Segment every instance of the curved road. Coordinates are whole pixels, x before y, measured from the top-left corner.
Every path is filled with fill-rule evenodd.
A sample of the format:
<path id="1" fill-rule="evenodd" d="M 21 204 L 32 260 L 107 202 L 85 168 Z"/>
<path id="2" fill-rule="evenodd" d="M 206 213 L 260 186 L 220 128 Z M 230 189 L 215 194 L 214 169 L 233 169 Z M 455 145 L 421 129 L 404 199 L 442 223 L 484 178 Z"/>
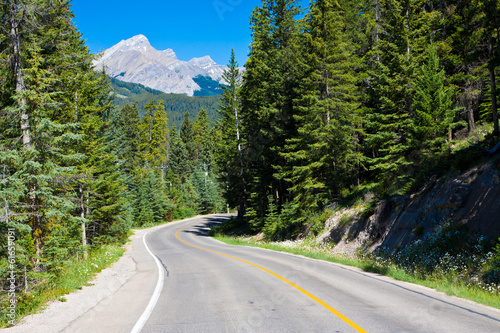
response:
<path id="1" fill-rule="evenodd" d="M 145 332 L 396 332 L 500 332 L 500 311 L 439 293 L 427 288 L 394 280 L 346 266 L 258 248 L 231 246 L 207 237 L 207 232 L 214 223 L 219 223 L 229 216 L 219 215 L 192 219 L 168 224 L 150 231 L 146 237 L 148 246 L 161 263 L 164 279 L 156 304 L 140 331 Z M 92 318 L 98 323 L 106 316 L 107 327 L 100 324 L 104 332 L 130 332 L 146 307 L 158 284 L 158 267 L 138 242 L 134 245 L 141 254 L 133 259 L 137 262 L 138 273 L 122 288 L 99 307 L 94 308 Z M 83 317 L 66 330 L 76 332 L 83 328 L 85 318 Z M 122 316 L 110 315 L 110 311 L 119 309 Z"/>

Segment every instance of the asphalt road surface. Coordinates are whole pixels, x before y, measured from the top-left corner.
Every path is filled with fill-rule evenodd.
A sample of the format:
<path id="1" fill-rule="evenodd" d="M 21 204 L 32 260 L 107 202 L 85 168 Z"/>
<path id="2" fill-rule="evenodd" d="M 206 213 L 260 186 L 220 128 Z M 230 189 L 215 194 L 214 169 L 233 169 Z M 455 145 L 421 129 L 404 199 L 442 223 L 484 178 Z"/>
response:
<path id="1" fill-rule="evenodd" d="M 500 311 L 439 293 L 427 288 L 393 280 L 389 278 L 346 266 L 263 249 L 228 245 L 206 236 L 210 227 L 229 217 L 218 215 L 171 223 L 147 232 L 145 244 L 136 239 L 134 259 L 138 270 L 134 277 L 114 294 L 66 328 L 67 332 L 237 332 L 473 332 L 500 332 Z M 147 250 L 147 246 L 158 260 L 158 265 Z"/>

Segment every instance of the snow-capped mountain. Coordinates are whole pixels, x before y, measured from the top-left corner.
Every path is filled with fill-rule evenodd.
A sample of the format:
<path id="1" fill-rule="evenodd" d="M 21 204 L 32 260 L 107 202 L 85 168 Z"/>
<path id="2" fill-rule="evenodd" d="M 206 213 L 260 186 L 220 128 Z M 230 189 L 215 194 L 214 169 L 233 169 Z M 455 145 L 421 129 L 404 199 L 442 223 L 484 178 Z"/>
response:
<path id="1" fill-rule="evenodd" d="M 216 64 L 209 56 L 193 59 L 187 62 L 177 59 L 175 52 L 171 49 L 161 51 L 157 50 L 151 46 L 147 38 L 143 35 L 138 35 L 126 40 L 123 40 L 114 46 L 106 50 L 100 59 L 94 62 L 95 69 L 100 70 L 104 67 L 108 75 L 123 81 L 143 84 L 145 86 L 168 93 L 172 93 L 185 94 L 189 96 L 193 96 L 194 92 L 202 88 L 192 79 L 198 76 L 209 76 L 215 81 L 223 83 L 222 74 L 226 66 Z"/>

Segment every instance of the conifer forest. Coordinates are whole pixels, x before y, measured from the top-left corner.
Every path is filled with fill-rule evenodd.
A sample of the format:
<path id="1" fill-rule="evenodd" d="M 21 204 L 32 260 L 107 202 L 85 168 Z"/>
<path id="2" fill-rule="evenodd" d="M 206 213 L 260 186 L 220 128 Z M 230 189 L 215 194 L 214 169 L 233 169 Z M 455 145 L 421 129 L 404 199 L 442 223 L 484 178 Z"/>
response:
<path id="1" fill-rule="evenodd" d="M 9 230 L 15 230 L 19 291 L 28 294 L 50 282 L 69 260 L 84 260 L 92 249 L 103 245 L 125 243 L 133 227 L 145 227 L 196 215 L 234 211 L 256 232 L 263 232 L 268 239 L 294 238 L 332 203 L 371 191 L 380 197 L 414 191 L 428 179 L 465 162 L 454 153 L 454 146 L 478 128 L 485 128 L 495 143 L 499 140 L 497 101 L 497 80 L 500 55 L 500 2 L 496 0 L 312 0 L 306 9 L 296 0 L 263 0 L 250 17 L 252 40 L 244 72 L 229 49 L 217 119 L 211 122 L 206 110 L 199 109 L 196 117 L 185 116 L 180 127 L 170 125 L 164 101 L 117 106 L 109 78 L 92 67 L 92 55 L 73 23 L 70 0 L 0 0 L 0 252 L 0 274 L 4 277 L 9 269 L 7 245 Z"/>

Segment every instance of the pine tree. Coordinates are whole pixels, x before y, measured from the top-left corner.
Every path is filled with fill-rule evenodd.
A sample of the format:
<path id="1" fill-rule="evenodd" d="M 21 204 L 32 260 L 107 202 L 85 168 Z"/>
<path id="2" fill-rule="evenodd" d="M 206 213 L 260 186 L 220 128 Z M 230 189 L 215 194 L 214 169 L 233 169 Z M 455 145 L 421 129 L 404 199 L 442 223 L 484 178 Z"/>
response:
<path id="1" fill-rule="evenodd" d="M 355 130 L 358 121 L 356 115 L 358 107 L 357 74 L 353 71 L 358 66 L 354 43 L 347 29 L 348 12 L 355 10 L 345 1 L 338 2 L 318 0 L 313 2 L 304 20 L 304 42 L 301 67 L 308 69 L 304 72 L 301 82 L 299 103 L 301 112 L 294 116 L 298 124 L 298 135 L 288 141 L 287 147 L 289 151 L 283 155 L 295 165 L 288 176 L 292 185 L 291 190 L 294 196 L 295 207 L 305 217 L 306 211 L 321 208 L 332 198 L 339 195 L 341 190 L 351 184 L 357 165 Z"/>
<path id="2" fill-rule="evenodd" d="M 12 183 L 21 182 L 24 188 L 19 189 L 17 207 L 12 207 L 17 213 L 20 222 L 29 224 L 37 256 L 34 260 L 37 264 L 43 255 L 44 241 L 53 241 L 58 228 L 75 228 L 75 220 L 70 213 L 74 209 L 73 199 L 67 192 L 74 168 L 83 156 L 70 148 L 83 137 L 74 133 L 76 128 L 73 105 L 68 104 L 66 96 L 73 93 L 69 78 L 75 75 L 77 71 L 89 72 L 91 67 L 91 57 L 81 41 L 81 37 L 71 23 L 71 14 L 67 0 L 50 3 L 29 1 L 11 1 L 2 6 L 2 17 L 6 18 L 7 24 L 2 24 L 3 33 L 10 36 L 8 43 L 3 44 L 4 49 L 10 56 L 12 65 L 3 91 L 11 96 L 11 102 L 6 107 L 10 119 L 16 118 L 20 120 L 10 133 L 8 150 L 18 155 L 16 165 L 9 165 Z M 17 138 L 21 138 L 22 146 L 16 144 Z"/>
<path id="3" fill-rule="evenodd" d="M 193 138 L 195 145 L 196 157 L 197 163 L 207 164 L 211 164 L 211 159 L 212 155 L 213 147 L 211 147 L 210 132 L 210 121 L 206 112 L 204 109 L 201 109 L 192 125 L 193 133 Z"/>
<path id="4" fill-rule="evenodd" d="M 183 171 L 190 174 L 196 166 L 196 161 L 197 157 L 196 146 L 194 139 L 193 126 L 191 121 L 189 118 L 189 114 L 186 112 L 180 129 L 179 138 L 182 141 L 187 152 L 187 159 L 185 162 L 185 166 L 188 168 Z"/>
<path id="5" fill-rule="evenodd" d="M 137 226 L 150 226 L 161 223 L 166 222 L 174 208 L 174 205 L 167 196 L 167 190 L 165 186 L 165 182 L 161 180 L 160 171 L 149 168 L 144 168 L 139 170 L 137 175 L 138 181 L 138 189 L 136 192 L 135 204 L 136 208 L 135 211 L 134 224 Z"/>
<path id="6" fill-rule="evenodd" d="M 4 167 L 0 191 L 6 194 L 6 221 L 16 227 L 29 261 L 26 266 L 32 281 L 37 281 L 36 274 L 47 269 L 56 274 L 62 262 L 76 255 L 86 247 L 89 228 L 93 228 L 93 236 L 104 239 L 123 240 L 129 227 L 121 221 L 124 205 L 119 199 L 121 188 L 112 147 L 102 139 L 110 102 L 108 86 L 102 76 L 92 70 L 92 58 L 80 34 L 73 25 L 69 1 L 35 1 L 21 0 L 7 2 L 0 7 L 1 16 L 7 19 L 0 24 L 0 34 L 4 37 L 0 43 L 2 58 L 10 60 L 12 66 L 6 66 L 1 62 L 0 69 L 7 79 L 0 82 L 0 107 L 3 116 L 0 120 L 0 129 L 8 129 L 0 134 L 0 163 Z M 102 163 L 88 163 L 93 159 Z"/>
<path id="7" fill-rule="evenodd" d="M 439 141 L 443 142 L 452 128 L 454 119 L 456 115 L 456 111 L 453 106 L 453 102 L 452 98 L 454 93 L 453 89 L 446 84 L 446 79 L 444 70 L 440 69 L 439 59 L 437 55 L 435 45 L 430 45 L 428 52 L 428 62 L 422 66 L 420 74 L 415 83 L 416 88 L 414 97 L 415 119 L 415 142 L 420 150 L 427 149 L 439 148 Z"/>
<path id="8" fill-rule="evenodd" d="M 413 97 L 415 89 L 415 80 L 425 45 L 430 41 L 430 35 L 429 29 L 432 22 L 432 13 L 424 11 L 421 0 L 389 0 L 380 4 L 381 8 L 380 25 L 385 34 L 379 34 L 375 50 L 367 55 L 366 59 L 371 67 L 369 74 L 371 76 L 368 91 L 370 95 L 367 105 L 370 109 L 365 115 L 364 127 L 367 133 L 365 140 L 365 149 L 370 153 L 368 162 L 371 170 L 380 182 L 384 183 L 386 190 L 390 186 L 399 186 L 398 180 L 404 182 L 415 161 L 411 159 L 413 124 Z"/>
<path id="9" fill-rule="evenodd" d="M 217 146 L 217 154 L 216 159 L 221 177 L 219 179 L 222 183 L 226 184 L 225 198 L 231 207 L 238 207 L 238 218 L 242 219 L 246 211 L 246 203 L 247 193 L 244 168 L 244 162 L 242 146 L 242 140 L 240 134 L 240 119 L 238 115 L 241 109 L 239 93 L 242 78 L 235 57 L 234 50 L 232 50 L 227 69 L 223 72 L 223 78 L 227 84 L 220 87 L 223 91 L 218 111 L 220 119 L 217 125 L 221 133 L 221 140 Z"/>
<path id="10" fill-rule="evenodd" d="M 258 225 L 266 213 L 268 204 L 267 196 L 271 194 L 279 208 L 288 200 L 288 183 L 284 176 L 292 166 L 287 164 L 281 154 L 287 140 L 296 134 L 294 101 L 297 83 L 297 59 L 299 39 L 299 28 L 295 17 L 301 12 L 296 0 L 282 0 L 280 1 L 262 1 L 262 5 L 254 10 L 251 17 L 252 41 L 249 58 L 245 66 L 244 82 L 241 89 L 242 108 L 241 113 L 241 132 L 245 145 L 246 154 L 245 159 L 248 164 L 248 201 L 249 205 L 248 214 L 254 225 Z"/>
<path id="11" fill-rule="evenodd" d="M 169 169 L 172 173 L 174 178 L 180 183 L 188 178 L 193 164 L 190 158 L 186 145 L 181 138 L 174 126 L 169 133 L 172 133 L 170 146 L 171 148 L 170 152 Z"/>
<path id="12" fill-rule="evenodd" d="M 139 145 L 140 147 L 140 134 L 138 125 L 140 122 L 140 114 L 136 103 L 132 105 L 127 105 L 117 112 L 114 113 L 110 123 L 109 129 L 116 141 L 117 151 L 115 152 L 124 165 L 125 169 L 128 174 L 131 174 L 133 169 L 142 166 Z"/>
<path id="13" fill-rule="evenodd" d="M 480 104 L 484 101 L 487 90 L 485 83 L 490 81 L 487 73 L 484 73 L 483 67 L 487 66 L 488 52 L 487 48 L 488 42 L 484 40 L 487 36 L 485 26 L 485 14 L 481 8 L 482 3 L 463 0 L 455 0 L 444 3 L 440 6 L 441 16 L 441 29 L 435 29 L 442 42 L 442 51 L 440 55 L 442 64 L 451 83 L 458 87 L 456 99 L 459 107 L 463 108 L 462 117 L 468 122 L 469 133 L 476 128 L 476 123 L 480 117 Z M 491 103 L 487 108 L 488 115 L 492 114 Z M 494 10 L 490 13 L 494 15 Z"/>
<path id="14" fill-rule="evenodd" d="M 152 140 L 151 145 L 154 147 L 152 152 L 156 167 L 165 168 L 167 164 L 168 158 L 168 121 L 166 112 L 165 107 L 162 100 L 159 100 L 155 108 L 154 117 L 154 121 L 152 131 Z"/>

